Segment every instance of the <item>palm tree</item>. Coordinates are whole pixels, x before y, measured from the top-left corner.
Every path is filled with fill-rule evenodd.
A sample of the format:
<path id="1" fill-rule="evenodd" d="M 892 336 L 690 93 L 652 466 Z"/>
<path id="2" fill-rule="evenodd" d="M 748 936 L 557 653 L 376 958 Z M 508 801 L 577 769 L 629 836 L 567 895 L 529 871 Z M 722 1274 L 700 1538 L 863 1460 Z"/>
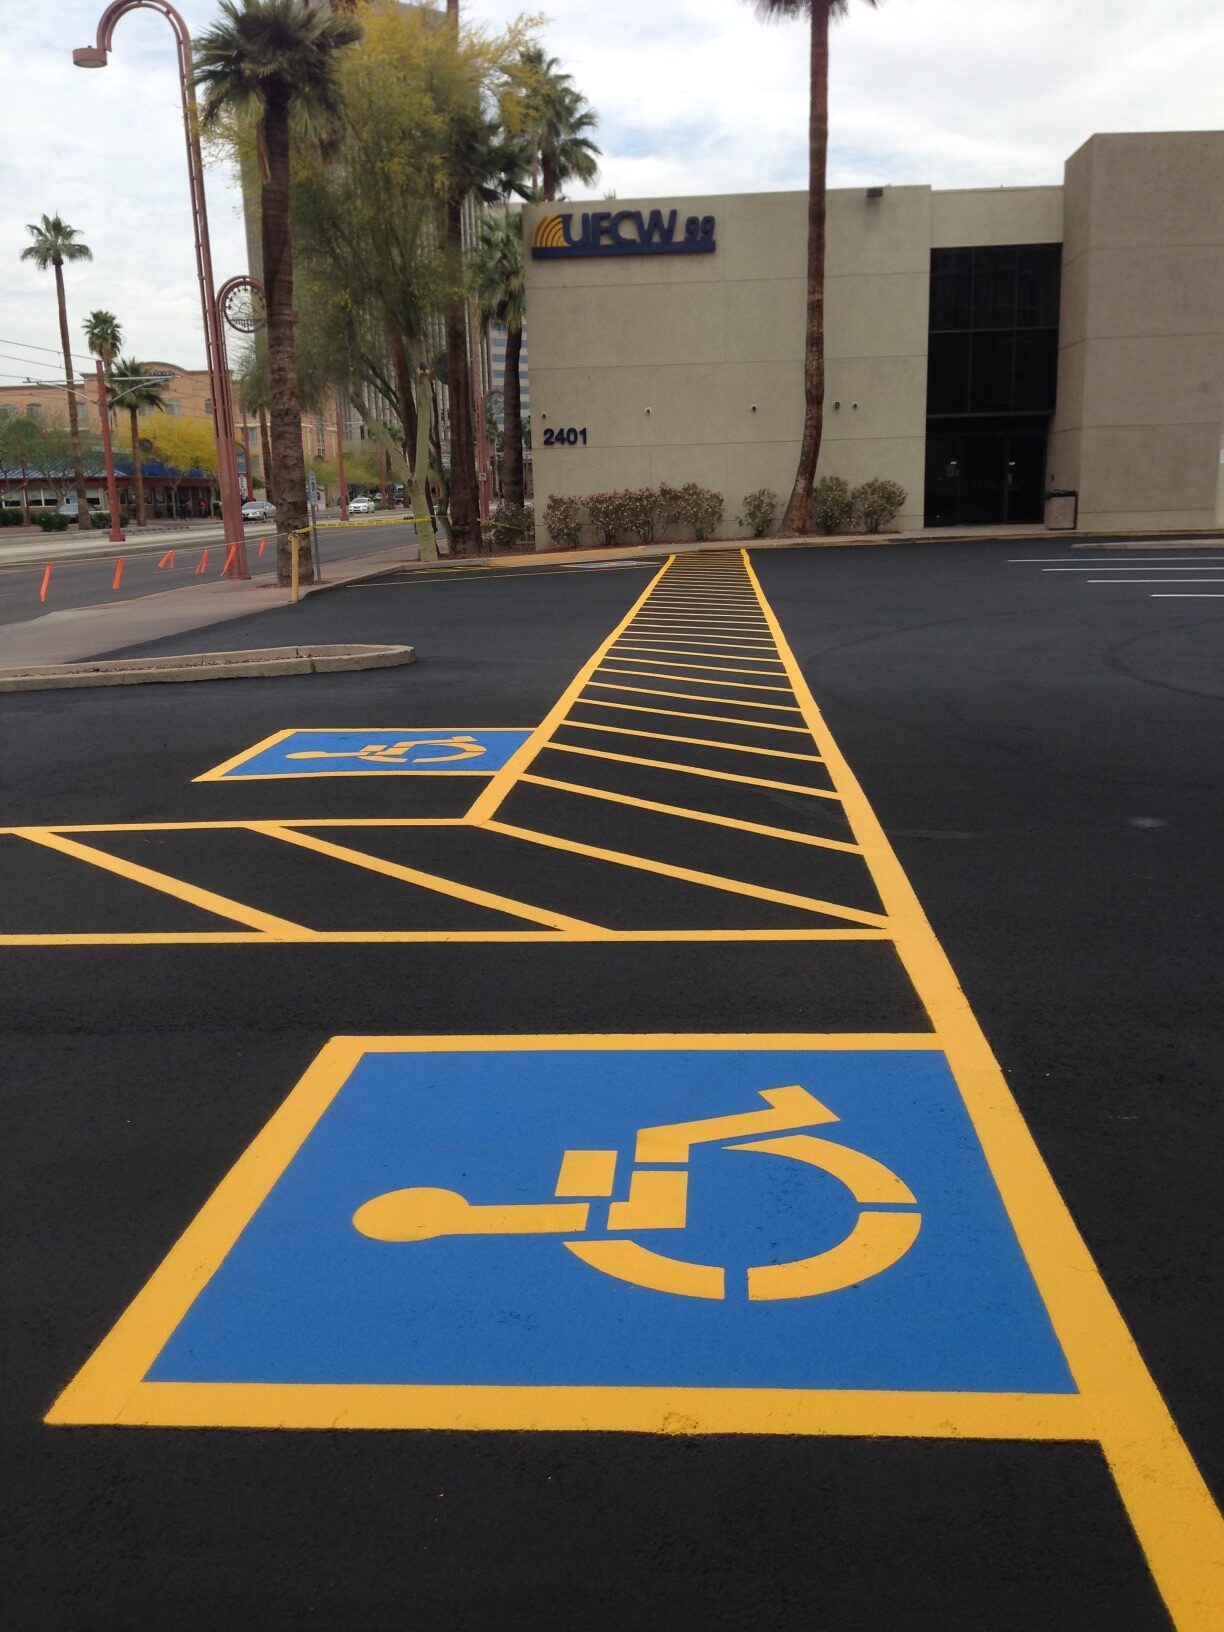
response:
<path id="1" fill-rule="evenodd" d="M 784 528 L 800 534 L 812 531 L 811 501 L 822 437 L 825 382 L 824 345 L 824 278 L 826 223 L 826 179 L 828 132 L 828 45 L 830 18 L 845 15 L 850 0 L 752 0 L 759 14 L 767 20 L 808 16 L 810 20 L 809 188 L 806 327 L 804 371 L 805 417 L 797 474 L 783 520 Z M 864 0 L 874 8 L 878 0 Z"/>
<path id="2" fill-rule="evenodd" d="M 133 358 L 120 358 L 113 361 L 108 374 L 109 398 L 112 409 L 125 408 L 129 414 L 131 455 L 135 494 L 136 524 L 142 527 L 145 522 L 145 505 L 142 462 L 138 422 L 141 415 L 164 410 L 167 405 L 162 381 L 148 375 L 148 366 Z"/>
<path id="3" fill-rule="evenodd" d="M 595 129 L 598 121 L 583 96 L 572 86 L 572 76 L 560 71 L 559 59 L 546 57 L 542 47 L 532 46 L 523 51 L 520 60 L 523 108 L 521 116 L 532 144 L 533 198 L 556 201 L 559 188 L 572 180 L 591 184 L 598 174 L 600 150 L 586 133 Z"/>
<path id="4" fill-rule="evenodd" d="M 520 360 L 525 302 L 525 288 L 521 214 L 507 211 L 483 223 L 481 241 L 472 266 L 473 283 L 484 320 L 494 319 L 505 325 L 507 332 L 504 379 L 504 498 L 509 505 L 524 505 L 523 448 L 520 378 Z"/>
<path id="5" fill-rule="evenodd" d="M 115 314 L 99 309 L 90 313 L 82 325 L 89 351 L 101 360 L 105 370 L 109 371 L 121 349 L 123 337 L 122 328 Z"/>
<path id="6" fill-rule="evenodd" d="M 39 224 L 29 224 L 27 229 L 33 241 L 22 253 L 21 259 L 33 261 L 39 270 L 54 269 L 68 405 L 68 421 L 73 458 L 75 488 L 78 502 L 78 526 L 84 531 L 92 528 L 86 493 L 74 379 L 62 268 L 65 262 L 92 260 L 92 252 L 79 238 L 79 234 L 58 216 L 50 217 L 44 214 Z"/>
<path id="7" fill-rule="evenodd" d="M 291 130 L 324 146 L 337 132 L 341 111 L 336 54 L 362 37 L 360 27 L 319 0 L 221 0 L 222 19 L 197 41 L 194 54 L 196 83 L 203 87 L 202 125 L 215 127 L 224 115 L 255 119 L 261 179 L 261 237 L 271 413 L 271 445 L 278 509 L 277 581 L 289 581 L 292 547 L 297 547 L 302 577 L 308 582 L 313 575 L 309 548 L 303 548 L 307 523 L 306 481 L 294 335 L 293 243 L 290 207 Z"/>
<path id="8" fill-rule="evenodd" d="M 441 215 L 447 286 L 445 309 L 451 452 L 450 489 L 450 526 L 452 549 L 461 555 L 472 543 L 479 549 L 480 539 L 474 435 L 475 413 L 469 364 L 463 218 L 465 201 L 473 199 L 487 204 L 505 200 L 513 191 L 524 197 L 528 193 L 522 142 L 508 136 L 497 118 L 487 113 L 474 89 L 470 96 L 458 98 L 449 111 L 448 149 Z"/>

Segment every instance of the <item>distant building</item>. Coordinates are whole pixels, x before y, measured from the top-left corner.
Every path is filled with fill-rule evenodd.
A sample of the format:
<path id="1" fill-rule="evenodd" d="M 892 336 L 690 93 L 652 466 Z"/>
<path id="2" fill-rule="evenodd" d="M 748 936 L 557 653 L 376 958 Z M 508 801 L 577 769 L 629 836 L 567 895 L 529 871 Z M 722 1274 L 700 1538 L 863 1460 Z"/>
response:
<path id="1" fill-rule="evenodd" d="M 490 390 L 500 393 L 504 393 L 505 359 L 507 331 L 504 324 L 493 321 L 488 325 L 488 335 Z M 525 419 L 530 413 L 530 399 L 528 365 L 528 336 L 524 325 L 519 368 L 521 400 L 521 410 Z M 498 424 L 502 423 L 502 403 L 498 401 L 493 404 L 494 416 Z"/>
<path id="2" fill-rule="evenodd" d="M 143 363 L 149 376 L 160 381 L 165 398 L 165 412 L 176 417 L 211 419 L 214 412 L 209 375 L 205 369 L 191 370 L 161 360 Z M 67 387 L 62 383 L 52 383 L 50 369 L 39 384 L 0 386 L 0 422 L 23 413 L 41 422 L 67 423 Z M 240 483 L 244 496 L 265 489 L 261 429 L 257 415 L 245 413 L 236 384 L 232 381 Z M 334 405 L 329 413 L 305 412 L 302 416 L 303 449 L 306 460 L 337 458 L 336 414 Z M 94 377 L 85 374 L 78 381 L 77 399 L 78 419 L 84 431 L 101 431 Z M 125 459 L 129 443 L 127 415 L 120 406 L 111 415 L 117 468 L 128 469 Z M 58 494 L 46 482 L 29 484 L 31 508 L 52 507 L 60 502 Z M 366 433 L 354 410 L 346 405 L 343 415 L 345 448 L 362 440 Z M 100 488 L 91 477 L 86 482 L 91 501 L 105 505 L 104 473 L 99 470 Z M 246 449 L 250 447 L 251 487 L 246 479 Z M 157 503 L 167 505 L 173 502 L 168 491 Z M 12 480 L 0 486 L 13 492 Z"/>

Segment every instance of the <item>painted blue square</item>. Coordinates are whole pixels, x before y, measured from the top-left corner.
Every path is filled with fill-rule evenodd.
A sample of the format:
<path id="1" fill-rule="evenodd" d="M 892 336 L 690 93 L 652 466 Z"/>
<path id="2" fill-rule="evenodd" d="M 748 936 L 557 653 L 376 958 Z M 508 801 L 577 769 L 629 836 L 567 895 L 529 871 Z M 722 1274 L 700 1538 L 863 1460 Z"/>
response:
<path id="1" fill-rule="evenodd" d="M 283 776 L 377 774 L 494 774 L 532 733 L 525 729 L 422 729 L 406 727 L 396 729 L 346 730 L 298 730 L 222 773 L 221 780 Z"/>
<path id="2" fill-rule="evenodd" d="M 923 1050 L 569 1050 L 366 1053 L 152 1365 L 148 1381 L 655 1386 L 1067 1393 L 1073 1383 L 945 1058 Z M 401 1244 L 369 1239 L 353 1227 L 353 1214 L 374 1196 L 404 1187 L 455 1190 L 476 1206 L 551 1202 L 565 1149 L 619 1150 L 615 1198 L 624 1199 L 638 1128 L 762 1109 L 761 1090 L 799 1083 L 839 1118 L 814 1131 L 882 1162 L 909 1187 L 922 1220 L 915 1244 L 891 1268 L 846 1289 L 789 1301 L 749 1302 L 743 1267 L 784 1262 L 833 1247 L 853 1228 L 860 1209 L 840 1180 L 789 1160 L 744 1161 L 722 1141 L 692 1149 L 688 1228 L 638 1232 L 640 1244 L 687 1260 L 728 1266 L 725 1300 L 677 1296 L 612 1279 L 568 1252 L 560 1235 L 463 1235 Z M 595 1202 L 587 1238 L 608 1239 L 606 1202 Z"/>

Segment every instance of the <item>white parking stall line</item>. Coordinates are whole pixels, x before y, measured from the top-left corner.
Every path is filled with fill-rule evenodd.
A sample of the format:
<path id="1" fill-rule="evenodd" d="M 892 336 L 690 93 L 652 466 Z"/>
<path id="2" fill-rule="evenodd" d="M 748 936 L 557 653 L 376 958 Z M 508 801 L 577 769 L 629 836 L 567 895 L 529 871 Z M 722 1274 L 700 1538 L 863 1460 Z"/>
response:
<path id="1" fill-rule="evenodd" d="M 1100 570 L 1103 566 L 1113 573 L 1148 571 L 1160 568 L 1179 573 L 1191 572 L 1205 568 L 1209 570 L 1224 570 L 1224 558 L 1217 560 L 1199 561 L 1182 565 L 1176 563 L 1156 562 L 1149 562 L 1138 565 L 1114 565 L 1110 563 L 1095 563 L 1091 566 L 1047 567 L 1041 569 L 1043 573 L 1073 572 L 1082 573 Z"/>
<path id="2" fill-rule="evenodd" d="M 1110 585 L 1129 587 L 1158 583 L 1208 583 L 1217 582 L 1224 583 L 1224 577 L 1217 578 L 1186 579 L 1166 578 L 1158 578 L 1139 580 L 1114 578 L 1085 580 L 1087 584 Z"/>
<path id="3" fill-rule="evenodd" d="M 1224 552 L 1215 551 L 1209 552 L 1201 551 L 1190 555 L 1172 555 L 1164 553 L 1152 556 L 1130 555 L 1118 558 L 1098 558 L 1093 560 L 1091 566 L 1076 570 L 1088 570 L 1101 565 L 1129 565 L 1133 563 L 1152 565 L 1183 562 L 1194 563 L 1206 562 L 1211 564 L 1224 558 Z M 1055 558 L 1010 558 L 1006 564 L 1042 565 L 1046 563 L 1067 563 L 1072 557 L 1064 556 Z"/>

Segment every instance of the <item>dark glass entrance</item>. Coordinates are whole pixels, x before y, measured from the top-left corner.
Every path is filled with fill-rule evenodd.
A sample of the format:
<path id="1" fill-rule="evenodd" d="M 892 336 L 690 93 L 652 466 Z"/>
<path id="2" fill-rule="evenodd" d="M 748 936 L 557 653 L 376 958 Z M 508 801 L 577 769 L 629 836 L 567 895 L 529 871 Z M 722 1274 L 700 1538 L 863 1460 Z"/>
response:
<path id="1" fill-rule="evenodd" d="M 1006 420 L 995 426 L 928 421 L 927 436 L 925 517 L 927 526 L 943 526 L 1035 522 L 1042 517 L 1046 429 Z"/>
<path id="2" fill-rule="evenodd" d="M 1038 521 L 1041 517 L 1047 428 L 1056 395 L 1060 245 L 1023 245 L 932 251 L 928 368 L 925 521 L 929 526 Z"/>

